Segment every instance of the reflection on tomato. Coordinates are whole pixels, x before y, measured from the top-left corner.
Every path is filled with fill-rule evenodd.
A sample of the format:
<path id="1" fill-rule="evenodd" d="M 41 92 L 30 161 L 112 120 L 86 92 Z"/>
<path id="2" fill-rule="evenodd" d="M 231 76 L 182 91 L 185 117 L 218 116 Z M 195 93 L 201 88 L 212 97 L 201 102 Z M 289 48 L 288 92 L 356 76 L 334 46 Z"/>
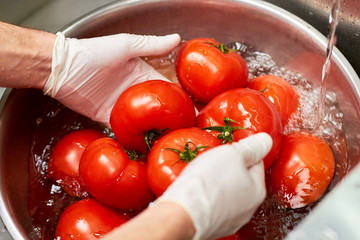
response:
<path id="1" fill-rule="evenodd" d="M 154 196 L 147 184 L 146 175 L 146 168 L 145 163 L 141 161 L 131 160 L 129 156 L 118 142 L 111 138 L 105 137 L 93 141 L 84 152 L 81 158 L 80 165 L 80 175 L 91 195 L 97 200 L 112 207 L 124 209 L 135 209 L 144 207 L 152 200 Z"/>
<path id="2" fill-rule="evenodd" d="M 194 128 L 187 128 L 175 130 L 160 138 L 154 145 L 148 156 L 147 172 L 148 182 L 151 189 L 159 197 L 167 188 L 179 175 L 189 162 L 193 160 L 196 156 L 213 147 L 220 145 L 218 139 L 211 134 L 198 128 L 192 127 Z"/>
<path id="3" fill-rule="evenodd" d="M 264 159 L 264 163 L 265 169 L 269 168 L 272 163 L 275 159 L 280 150 L 283 130 L 280 117 L 273 103 L 260 92 L 252 89 L 244 88 L 230 90 L 219 95 L 206 105 L 200 112 L 197 118 L 197 126 L 201 128 L 224 126 L 228 124 L 233 127 L 241 127 L 245 129 L 228 131 L 230 130 L 224 127 L 223 132 L 211 131 L 221 139 L 229 139 L 226 141 L 237 141 L 259 132 L 266 132 L 273 138 L 273 147 Z M 224 124 L 226 118 L 233 120 Z"/>
<path id="4" fill-rule="evenodd" d="M 103 133 L 99 131 L 89 129 L 85 129 L 72 132 L 63 137 L 56 145 L 50 157 L 48 164 L 48 177 L 53 180 L 59 183 L 63 188 L 66 192 L 73 196 L 80 197 L 86 195 L 86 189 L 83 184 L 79 176 L 79 164 L 81 156 L 83 152 L 90 143 L 96 139 L 104 137 Z"/>
<path id="5" fill-rule="evenodd" d="M 178 79 L 180 83 L 189 94 L 197 101 L 207 103 L 217 95 L 227 90 L 246 86 L 248 77 L 248 68 L 245 61 L 237 52 L 229 50 L 223 45 L 213 39 L 207 38 L 198 38 L 190 40 L 183 44 L 179 50 L 176 63 L 176 70 Z"/>
<path id="6" fill-rule="evenodd" d="M 274 103 L 280 115 L 283 126 L 287 123 L 292 114 L 294 114 L 299 106 L 299 96 L 297 92 L 293 86 L 288 82 L 286 80 L 274 75 L 263 75 L 253 79 L 248 83 L 248 87 L 259 91 L 263 92 L 264 95 L 268 97 L 270 101 Z"/>
<path id="7" fill-rule="evenodd" d="M 332 151 L 327 143 L 319 138 L 303 131 L 288 134 L 283 137 L 283 141 L 281 151 L 278 158 L 274 163 L 270 169 L 268 177 L 268 187 L 269 193 L 279 200 L 282 205 L 286 207 L 297 208 L 303 207 L 316 201 L 323 195 L 332 180 L 335 169 L 335 163 Z"/>
<path id="8" fill-rule="evenodd" d="M 107 233 L 124 223 L 128 221 L 128 217 L 117 212 L 101 204 L 95 200 L 91 199 L 83 199 L 69 206 L 62 214 L 57 225 L 56 230 L 56 235 L 57 239 L 66 240 L 96 240 L 102 237 Z"/>
<path id="9" fill-rule="evenodd" d="M 176 84 L 159 80 L 152 80 L 137 84 L 129 88 L 122 93 L 115 104 L 111 113 L 110 122 L 111 126 L 116 138 L 125 149 L 134 150 L 138 151 L 146 154 L 157 136 L 176 129 L 190 127 L 195 126 L 195 118 L 196 118 L 194 106 L 191 99 L 181 87 Z M 145 140 L 148 139 L 148 145 Z"/>

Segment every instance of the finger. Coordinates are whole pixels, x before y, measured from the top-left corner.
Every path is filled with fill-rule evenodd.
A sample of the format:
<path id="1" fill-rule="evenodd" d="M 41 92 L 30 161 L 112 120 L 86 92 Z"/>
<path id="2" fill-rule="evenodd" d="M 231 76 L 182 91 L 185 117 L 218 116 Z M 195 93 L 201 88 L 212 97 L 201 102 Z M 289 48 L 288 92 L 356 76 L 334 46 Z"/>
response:
<path id="1" fill-rule="evenodd" d="M 252 135 L 235 143 L 231 144 L 235 149 L 241 153 L 244 158 L 244 162 L 245 166 L 249 168 L 250 167 L 258 163 L 263 160 L 264 157 L 268 154 L 272 147 L 272 139 L 269 134 L 265 133 L 257 133 L 259 134 Z"/>
<path id="2" fill-rule="evenodd" d="M 169 34 L 171 35 L 159 36 L 153 36 L 149 35 L 145 36 L 141 35 L 130 35 L 129 41 L 131 41 L 131 48 L 128 52 L 134 56 L 132 57 L 147 56 L 157 56 L 165 54 L 169 52 L 179 45 L 181 39 L 179 34 Z"/>
<path id="3" fill-rule="evenodd" d="M 265 198 L 266 194 L 265 180 L 265 176 L 264 165 L 262 161 L 260 161 L 260 162 L 256 164 L 249 168 L 249 174 L 254 183 L 253 186 L 254 186 L 253 190 L 254 189 L 258 190 L 254 193 L 256 197 L 253 199 L 255 199 L 259 202 L 258 203 L 262 202 Z"/>

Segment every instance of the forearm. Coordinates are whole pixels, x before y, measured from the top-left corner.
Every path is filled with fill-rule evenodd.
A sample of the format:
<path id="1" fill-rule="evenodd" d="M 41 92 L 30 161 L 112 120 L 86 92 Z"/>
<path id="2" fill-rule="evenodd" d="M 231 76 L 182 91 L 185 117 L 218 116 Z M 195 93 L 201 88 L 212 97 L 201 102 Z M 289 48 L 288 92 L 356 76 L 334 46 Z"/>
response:
<path id="1" fill-rule="evenodd" d="M 118 228 L 114 230 L 103 238 L 105 240 L 116 240 L 120 239 L 127 240 L 136 240 L 140 239 L 145 240 L 169 240 L 167 239 L 181 240 L 192 239 L 195 233 L 195 229 L 189 216 L 181 206 L 175 203 L 169 202 L 161 202 L 147 209 L 136 217 Z"/>
<path id="2" fill-rule="evenodd" d="M 42 89 L 51 72 L 52 51 L 56 36 L 55 34 L 45 32 L 37 30 L 28 29 L 1 22 L 0 23 L 0 87 L 23 88 L 35 88 Z"/>

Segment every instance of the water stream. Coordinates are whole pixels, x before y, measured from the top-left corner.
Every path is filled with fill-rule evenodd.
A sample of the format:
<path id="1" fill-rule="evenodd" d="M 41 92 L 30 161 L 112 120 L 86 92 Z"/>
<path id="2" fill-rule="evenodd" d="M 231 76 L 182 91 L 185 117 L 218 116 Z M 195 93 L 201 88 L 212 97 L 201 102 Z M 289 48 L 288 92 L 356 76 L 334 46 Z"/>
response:
<path id="1" fill-rule="evenodd" d="M 336 43 L 336 30 L 338 23 L 338 15 L 340 7 L 340 0 L 333 0 L 333 3 L 330 15 L 329 16 L 330 31 L 329 32 L 327 47 L 326 52 L 326 59 L 323 65 L 322 69 L 321 86 L 319 99 L 318 112 L 315 120 L 314 131 L 318 129 L 322 122 L 324 114 L 323 112 L 326 96 L 326 85 L 330 70 L 330 65 L 333 49 Z"/>

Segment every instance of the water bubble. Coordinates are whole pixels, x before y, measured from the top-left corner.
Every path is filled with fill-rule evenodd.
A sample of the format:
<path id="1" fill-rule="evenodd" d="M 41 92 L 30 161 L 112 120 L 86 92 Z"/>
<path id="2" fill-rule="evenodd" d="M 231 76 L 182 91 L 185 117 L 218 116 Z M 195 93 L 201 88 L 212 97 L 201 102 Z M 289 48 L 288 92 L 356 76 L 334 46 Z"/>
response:
<path id="1" fill-rule="evenodd" d="M 337 103 L 337 97 L 335 92 L 330 90 L 327 90 L 326 93 L 326 99 L 328 102 L 329 103 L 333 104 Z"/>

